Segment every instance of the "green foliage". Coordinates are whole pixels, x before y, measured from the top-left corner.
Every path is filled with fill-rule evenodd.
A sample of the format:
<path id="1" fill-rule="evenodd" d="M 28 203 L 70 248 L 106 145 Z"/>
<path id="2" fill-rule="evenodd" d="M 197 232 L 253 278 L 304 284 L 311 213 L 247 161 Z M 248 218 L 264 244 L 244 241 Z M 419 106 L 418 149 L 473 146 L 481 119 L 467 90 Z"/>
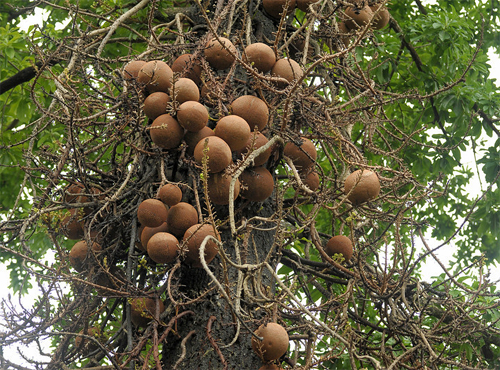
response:
<path id="1" fill-rule="evenodd" d="M 415 137 L 415 144 L 402 153 L 406 164 L 420 181 L 432 181 L 441 177 L 447 180 L 446 193 L 450 198 L 434 199 L 434 206 L 420 208 L 417 219 L 432 219 L 436 224 L 432 235 L 439 240 L 445 240 L 453 234 L 459 225 L 458 221 L 472 208 L 475 199 L 465 190 L 472 179 L 474 164 L 464 167 L 461 163 L 469 158 L 471 149 L 486 135 L 495 135 L 493 124 L 478 116 L 476 112 L 484 112 L 487 117 L 498 117 L 500 103 L 498 89 L 488 77 L 490 65 L 487 51 L 499 34 L 498 25 L 493 20 L 498 18 L 498 9 L 491 9 L 488 4 L 469 2 L 438 2 L 437 5 L 427 6 L 425 16 L 416 8 L 409 9 L 401 4 L 391 4 L 391 13 L 403 28 L 405 40 L 412 45 L 419 45 L 415 49 L 418 59 L 406 49 L 402 50 L 393 33 L 385 31 L 376 34 L 377 48 L 363 48 L 364 56 L 357 59 L 374 65 L 373 76 L 380 84 L 389 84 L 391 92 L 403 94 L 410 89 L 430 94 L 449 85 L 452 81 L 457 82 L 452 88 L 429 101 L 421 102 L 409 99 L 407 104 L 398 103 L 384 106 L 385 113 L 394 120 L 392 124 L 400 129 L 432 127 L 432 131 Z M 469 228 L 467 232 L 479 232 L 482 236 L 473 236 L 464 242 L 471 251 L 478 248 L 477 238 L 483 241 L 481 251 L 489 250 L 484 243 L 492 247 L 488 257 L 498 256 L 493 244 L 497 240 L 495 231 L 490 232 L 489 225 L 496 229 L 496 212 L 488 215 L 479 228 Z M 487 185 L 493 182 L 498 172 L 498 156 L 495 145 L 481 151 L 477 164 L 483 164 Z M 459 257 L 468 261 L 471 255 L 460 248 Z M 481 200 L 477 207 L 486 211 L 487 206 L 481 204 L 486 200 Z M 353 131 L 353 138 L 363 133 Z M 368 157 L 376 164 L 376 157 Z M 496 199 L 494 193 L 486 197 Z M 396 139 L 393 146 L 399 145 Z M 485 14 L 489 14 L 489 18 L 484 18 Z M 448 201 L 453 198 L 453 205 Z"/>
<path id="2" fill-rule="evenodd" d="M 489 183 L 495 183 L 499 181 L 498 177 L 500 170 L 500 153 L 498 150 L 498 146 L 500 143 L 498 139 L 493 146 L 483 150 L 483 152 L 486 154 L 476 162 L 479 164 L 482 164 L 482 170 L 485 176 L 485 180 Z"/>

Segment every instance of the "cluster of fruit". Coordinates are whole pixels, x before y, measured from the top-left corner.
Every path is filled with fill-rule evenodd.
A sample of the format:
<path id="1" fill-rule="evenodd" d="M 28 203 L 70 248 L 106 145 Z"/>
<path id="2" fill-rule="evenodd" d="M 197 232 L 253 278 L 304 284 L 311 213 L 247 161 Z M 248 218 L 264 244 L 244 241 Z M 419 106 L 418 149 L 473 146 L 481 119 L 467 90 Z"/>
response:
<path id="1" fill-rule="evenodd" d="M 152 141 L 159 147 L 166 149 L 176 148 L 184 141 L 187 147 L 187 153 L 192 155 L 200 166 L 205 158 L 210 176 L 208 182 L 208 191 L 212 204 L 224 205 L 239 195 L 249 200 L 259 202 L 269 198 L 274 188 L 273 175 L 263 166 L 271 154 L 272 147 L 253 160 L 254 167 L 245 170 L 236 181 L 233 194 L 229 195 L 231 177 L 225 175 L 225 171 L 233 162 L 233 153 L 239 158 L 266 144 L 269 140 L 262 133 L 269 121 L 269 112 L 266 102 L 255 96 L 247 95 L 239 97 L 230 104 L 228 111 L 232 113 L 219 119 L 213 130 L 207 126 L 209 115 L 207 108 L 199 102 L 200 94 L 198 86 L 202 82 L 201 74 L 202 68 L 199 61 L 189 54 L 183 54 L 174 61 L 171 68 L 164 61 L 134 61 L 126 65 L 123 73 L 126 80 L 135 79 L 148 95 L 144 101 L 144 113 L 153 121 L 149 128 Z M 237 59 L 244 65 L 262 74 L 270 73 L 278 87 L 285 87 L 288 83 L 303 78 L 303 71 L 297 62 L 289 58 L 276 59 L 276 54 L 271 47 L 263 43 L 250 44 L 244 50 L 240 60 L 237 48 L 228 38 L 218 37 L 210 40 L 204 47 L 204 58 L 214 70 L 223 70 L 232 67 Z M 314 192 L 319 186 L 320 180 L 314 169 L 316 150 L 313 143 L 303 136 L 297 144 L 290 142 L 285 146 L 284 154 L 290 158 L 295 165 L 304 183 Z M 345 24 L 349 30 L 365 24 L 372 18 L 372 28 L 379 29 L 387 24 L 389 16 L 386 8 L 364 6 L 363 8 L 345 8 Z M 296 7 L 306 12 L 314 1 L 288 1 L 263 1 L 263 7 L 270 16 L 280 16 L 284 10 L 292 11 Z M 174 78 L 174 72 L 182 73 L 185 77 Z M 205 84 L 200 95 L 208 96 Z M 378 15 L 373 18 L 373 11 Z"/>
<path id="2" fill-rule="evenodd" d="M 388 10 L 384 5 L 380 4 L 369 5 L 363 1 L 360 5 L 353 7 L 349 6 L 344 9 L 340 16 L 340 20 L 338 23 L 338 30 L 340 35 L 339 40 L 343 46 L 348 47 L 351 39 L 351 33 L 360 29 L 368 24 L 371 29 L 380 30 L 387 26 L 390 20 L 390 14 Z M 306 13 L 310 13 L 310 5 L 318 2 L 318 0 L 263 0 L 263 8 L 269 16 L 276 19 L 280 19 L 285 12 L 288 16 L 297 8 Z M 298 49 L 302 49 L 303 45 L 299 42 L 294 46 L 298 46 Z M 340 51 L 339 47 L 333 46 L 334 51 Z"/>
<path id="3" fill-rule="evenodd" d="M 270 76 L 266 79 L 280 89 L 302 79 L 305 73 L 297 62 L 289 58 L 277 59 L 275 51 L 264 43 L 249 44 L 241 53 L 229 39 L 216 36 L 205 45 L 202 57 L 183 53 L 170 66 L 161 60 L 129 62 L 123 69 L 123 76 L 128 86 L 138 88 L 144 97 L 143 109 L 150 122 L 148 129 L 152 141 L 159 149 L 174 150 L 185 144 L 185 151 L 202 168 L 208 172 L 207 187 L 209 199 L 215 205 L 226 205 L 240 195 L 250 201 L 261 202 L 270 197 L 275 187 L 273 174 L 264 166 L 274 151 L 273 145 L 252 160 L 251 167 L 246 168 L 235 182 L 234 193 L 230 195 L 231 171 L 234 159 L 239 161 L 270 142 L 266 135 L 270 120 L 269 108 L 265 100 L 252 95 L 243 95 L 231 102 L 227 108 L 229 114 L 218 119 L 213 130 L 210 126 L 210 91 L 202 81 L 203 58 L 214 70 L 224 70 L 234 66 L 236 62 L 250 73 L 258 77 Z M 194 268 L 202 267 L 199 254 L 200 244 L 209 236 L 221 240 L 213 225 L 201 224 L 196 208 L 182 200 L 182 189 L 173 184 L 165 184 L 159 190 L 157 199 L 146 199 L 137 208 L 137 218 L 140 224 L 136 246 L 158 264 L 171 264 L 180 256 L 184 263 Z M 305 186 L 313 193 L 320 187 L 320 177 L 316 170 L 317 151 L 313 142 L 304 135 L 284 145 L 283 153 Z M 252 347 L 265 364 L 263 368 L 270 369 L 274 366 L 270 362 L 279 359 L 288 349 L 288 334 L 280 324 L 270 323 L 260 327 L 255 333 L 262 341 L 252 338 Z M 360 205 L 378 196 L 380 189 L 379 177 L 370 170 L 357 170 L 345 180 L 344 191 L 351 204 Z M 344 13 L 349 18 L 339 23 L 339 28 L 347 33 L 364 25 L 371 19 L 373 28 L 380 29 L 387 24 L 389 17 L 387 9 L 347 8 Z M 158 298 L 141 297 L 131 300 L 132 322 L 139 327 L 144 327 L 164 310 L 164 303 Z M 97 237 L 90 247 L 85 240 L 78 241 L 71 250 L 68 260 L 77 272 L 84 272 L 89 261 L 102 250 Z M 84 227 L 81 219 L 91 211 L 87 208 L 70 208 L 70 215 L 62 221 L 66 236 L 71 239 L 82 239 Z M 306 12 L 314 1 L 289 0 L 285 1 L 264 1 L 263 6 L 268 14 L 278 19 L 286 8 L 293 12 L 294 6 Z M 63 200 L 67 203 L 87 203 L 99 199 L 100 192 L 97 188 L 86 189 L 81 183 L 69 187 Z M 351 239 L 337 234 L 326 243 L 325 251 L 330 257 L 340 253 L 347 262 L 352 257 L 353 249 Z M 211 239 L 205 246 L 205 262 L 210 263 L 218 253 L 217 243 Z"/>
<path id="4" fill-rule="evenodd" d="M 147 199 L 140 204 L 137 211 L 137 217 L 141 225 L 139 229 L 140 241 L 137 245 L 142 251 L 146 252 L 153 261 L 160 264 L 172 263 L 176 260 L 180 250 L 179 237 L 185 246 L 184 262 L 192 267 L 201 268 L 202 264 L 199 254 L 199 250 L 202 243 L 207 236 L 218 237 L 212 225 L 198 223 L 198 213 L 192 205 L 182 201 L 182 191 L 177 185 L 167 184 L 160 188 L 159 194 L 160 200 L 154 199 Z M 206 263 L 210 263 L 217 254 L 218 249 L 215 241 L 209 240 L 206 244 L 204 256 Z"/>
<path id="5" fill-rule="evenodd" d="M 378 176 L 375 172 L 368 170 L 356 170 L 347 177 L 344 183 L 344 192 L 351 203 L 355 205 L 360 205 L 367 202 L 372 199 L 376 198 L 379 194 L 380 190 L 380 184 Z M 353 254 L 353 247 L 351 239 L 342 235 L 336 235 L 329 239 L 324 249 L 327 255 L 332 256 L 339 254 L 345 261 L 349 261 Z"/>
<path id="6" fill-rule="evenodd" d="M 226 175 L 226 169 L 233 165 L 233 156 L 240 159 L 268 143 L 268 138 L 264 135 L 269 119 L 269 110 L 265 101 L 255 96 L 247 95 L 240 96 L 229 105 L 228 110 L 231 114 L 220 118 L 212 130 L 209 126 L 209 110 L 199 101 L 204 92 L 200 90 L 202 67 L 198 59 L 190 54 L 182 54 L 170 66 L 161 60 L 145 61 L 132 61 L 124 67 L 123 76 L 129 85 L 139 87 L 144 94 L 144 113 L 152 122 L 149 128 L 151 139 L 158 147 L 168 150 L 178 148 L 184 140 L 187 152 L 201 166 L 205 163 L 209 174 L 207 185 L 210 202 L 224 206 L 239 195 L 251 201 L 260 202 L 270 197 L 275 187 L 273 175 L 264 166 L 273 151 L 272 146 L 252 160 L 253 167 L 245 169 L 235 183 L 233 195 L 228 194 L 232 177 Z M 195 267 L 201 267 L 195 242 L 200 243 L 206 235 L 216 236 L 212 227 L 198 224 L 199 215 L 192 205 L 181 201 L 183 192 L 176 185 L 166 185 L 158 192 L 161 200 L 148 199 L 141 203 L 136 214 L 141 224 L 139 249 L 143 250 L 157 263 L 171 263 L 177 259 L 179 239 L 189 240 L 184 261 Z M 269 73 L 278 78 L 274 82 L 281 87 L 303 77 L 303 71 L 294 60 L 286 58 L 276 60 L 276 55 L 271 47 L 262 43 L 253 43 L 245 48 L 240 61 L 261 74 Z M 313 192 L 319 187 L 320 178 L 315 169 L 317 154 L 315 144 L 306 137 L 300 137 L 297 141 L 285 143 L 284 154 L 292 162 L 303 183 Z M 358 171 L 349 176 L 345 185 L 345 191 L 352 204 L 360 204 L 377 196 L 380 189 L 377 175 L 365 169 L 360 178 Z M 204 58 L 213 69 L 222 70 L 232 67 L 240 53 L 229 39 L 218 37 L 210 40 L 204 47 Z M 65 233 L 70 239 L 80 239 L 83 235 L 83 226 L 78 208 L 73 208 L 63 222 Z M 69 259 L 77 271 L 81 271 L 87 250 L 100 251 L 100 246 L 96 242 L 90 249 L 83 240 L 75 244 Z M 67 189 L 64 201 L 84 203 L 90 201 L 82 184 L 75 184 Z M 342 253 L 346 261 L 352 256 L 352 245 L 348 247 L 346 241 L 336 243 L 331 239 L 326 246 L 326 254 Z M 345 12 L 352 20 L 345 25 L 359 24 L 363 22 L 358 16 L 372 12 L 368 6 L 362 9 L 347 8 Z M 210 262 L 217 253 L 216 243 L 210 242 L 206 249 L 206 261 Z M 90 196 L 98 196 L 99 190 L 92 187 Z M 296 5 L 292 2 L 287 2 L 290 10 Z M 307 9 L 308 5 L 300 3 L 299 8 Z M 385 14 L 386 8 L 380 10 L 378 14 Z M 90 211 L 86 208 L 82 208 L 85 215 Z"/>
<path id="7" fill-rule="evenodd" d="M 250 95 L 240 96 L 230 104 L 229 110 L 232 114 L 223 117 L 218 120 L 213 130 L 207 125 L 209 121 L 209 113 L 206 107 L 199 102 L 200 94 L 196 81 L 200 81 L 201 68 L 192 55 L 184 54 L 174 61 L 171 68 L 165 63 L 161 61 L 142 62 L 134 61 L 124 67 L 124 76 L 128 79 L 135 79 L 149 94 L 144 101 L 144 112 L 152 121 L 149 131 L 152 141 L 160 148 L 173 149 L 185 142 L 187 154 L 192 155 L 200 167 L 206 159 L 209 174 L 208 189 L 211 202 L 218 205 L 229 204 L 229 184 L 232 178 L 225 175 L 225 171 L 233 162 L 233 153 L 238 159 L 267 144 L 268 140 L 262 133 L 269 121 L 269 110 L 267 104 L 260 98 Z M 233 200 L 240 194 L 246 199 L 259 202 L 269 198 L 274 188 L 274 180 L 270 172 L 263 166 L 270 157 L 272 148 L 270 148 L 254 159 L 252 169 L 244 172 L 236 182 Z M 225 69 L 234 63 L 234 58 L 237 52 L 233 44 L 227 38 L 212 39 L 206 46 L 204 54 L 205 59 L 214 69 Z M 247 47 L 247 60 L 261 72 L 268 72 L 275 64 L 274 52 L 268 45 L 256 43 Z M 190 77 L 173 78 L 173 73 L 179 71 Z M 286 77 L 292 81 L 294 75 Z M 241 188 L 240 181 L 245 185 Z"/>
<path id="8" fill-rule="evenodd" d="M 366 4 L 361 7 L 348 7 L 345 11 L 345 18 L 342 23 L 343 23 L 348 31 L 352 30 L 356 30 L 369 24 L 372 29 L 381 30 L 388 25 L 390 18 L 390 14 L 387 8 L 381 4 L 378 4 L 370 6 Z"/>
<path id="9" fill-rule="evenodd" d="M 103 237 L 102 233 L 95 229 L 89 229 L 90 241 L 90 245 L 83 238 L 89 222 L 87 217 L 91 214 L 93 205 L 97 201 L 102 201 L 104 197 L 101 190 L 96 187 L 86 188 L 81 182 L 75 182 L 66 188 L 62 201 L 63 204 L 68 204 L 71 208 L 66 209 L 61 218 L 58 220 L 60 232 L 69 239 L 74 240 L 78 240 L 72 247 L 68 255 L 68 259 L 72 268 L 78 272 L 91 272 L 93 266 L 96 266 L 96 260 L 103 251 L 102 245 Z M 97 278 L 96 284 L 104 287 L 115 288 L 112 283 L 105 274 L 100 274 Z M 106 292 L 101 290 L 99 291 L 104 294 Z M 112 233 L 114 230 L 107 230 Z M 114 268 L 115 272 L 119 270 Z"/>
<path id="10" fill-rule="evenodd" d="M 81 182 L 76 182 L 68 186 L 63 197 L 62 202 L 66 204 L 75 205 L 75 207 L 69 208 L 60 219 L 60 225 L 61 233 L 67 237 L 68 239 L 77 240 L 82 238 L 84 234 L 84 217 L 89 215 L 92 211 L 92 207 L 89 205 L 84 205 L 91 203 L 95 200 L 102 200 L 101 190 L 95 187 L 90 187 L 88 190 Z M 78 207 L 81 203 L 82 207 Z"/>
<path id="11" fill-rule="evenodd" d="M 386 26 L 389 20 L 390 16 L 387 8 L 383 7 L 379 10 L 382 4 L 370 5 L 365 4 L 360 7 L 347 7 L 345 10 L 346 18 L 346 22 L 349 29 L 356 29 L 367 24 L 372 19 L 371 28 L 379 30 Z M 297 8 L 306 13 L 310 11 L 310 5 L 318 2 L 318 0 L 264 0 L 262 1 L 264 9 L 268 15 L 276 19 L 280 19 L 285 10 L 286 14 L 290 14 Z"/>

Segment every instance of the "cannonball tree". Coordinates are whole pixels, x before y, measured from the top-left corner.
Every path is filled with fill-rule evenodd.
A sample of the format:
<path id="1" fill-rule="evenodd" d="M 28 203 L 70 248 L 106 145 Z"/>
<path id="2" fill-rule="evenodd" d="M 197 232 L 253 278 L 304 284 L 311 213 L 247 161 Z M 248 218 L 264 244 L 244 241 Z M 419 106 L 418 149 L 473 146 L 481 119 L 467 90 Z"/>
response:
<path id="1" fill-rule="evenodd" d="M 486 4 L 440 1 L 433 5 L 392 1 L 181 1 L 121 0 L 41 1 L 27 6 L 22 0 L 0 4 L 3 64 L 1 68 L 0 197 L 1 260 L 8 263 L 15 294 L 38 295 L 32 308 L 5 299 L 2 312 L 0 368 L 62 369 L 80 367 L 110 369 L 481 369 L 498 367 L 500 336 L 498 292 L 486 269 L 498 259 L 498 153 L 495 145 L 478 150 L 485 135 L 497 135 L 499 93 L 488 74 L 487 52 L 498 38 L 498 9 Z M 472 150 L 486 175 L 482 193 L 474 199 L 465 191 L 473 172 L 462 164 L 465 151 Z M 44 22 L 25 31 L 17 28 L 34 8 L 43 10 Z M 431 281 L 420 278 L 424 260 L 435 259 L 442 266 Z M 452 266 L 441 262 L 435 252 L 453 246 L 456 250 Z M 75 243 L 79 246 L 77 270 L 71 252 Z M 336 249 L 329 245 L 339 238 L 344 244 Z"/>

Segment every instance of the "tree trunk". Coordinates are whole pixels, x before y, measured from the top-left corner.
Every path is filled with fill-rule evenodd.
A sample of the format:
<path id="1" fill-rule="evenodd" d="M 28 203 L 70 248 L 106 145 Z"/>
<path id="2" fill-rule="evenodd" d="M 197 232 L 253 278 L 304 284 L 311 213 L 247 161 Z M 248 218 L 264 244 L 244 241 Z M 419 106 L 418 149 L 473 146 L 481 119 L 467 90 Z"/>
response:
<path id="1" fill-rule="evenodd" d="M 184 267 L 177 271 L 179 292 L 186 294 L 189 298 L 194 299 L 210 288 L 210 292 L 195 302 L 185 307 L 179 309 L 179 313 L 185 310 L 190 310 L 195 313 L 182 317 L 177 324 L 177 332 L 167 338 L 162 350 L 163 357 L 162 361 L 164 369 L 258 369 L 263 363 L 251 348 L 251 335 L 244 325 L 240 325 L 239 334 L 237 334 L 238 327 L 234 309 L 236 302 L 238 275 L 238 270 L 225 263 L 219 254 L 209 266 L 214 275 L 224 288 L 230 298 L 231 306 L 208 275 L 204 269 L 195 269 Z M 246 263 L 253 264 L 263 260 L 273 244 L 274 238 L 274 231 L 255 231 L 250 234 L 258 253 L 256 258 L 251 245 L 241 254 L 246 254 Z M 257 306 L 247 299 L 241 291 L 241 311 L 240 316 L 252 331 L 257 328 L 256 321 L 268 317 L 272 313 L 261 310 L 256 310 Z M 230 235 L 229 231 L 223 231 L 222 236 L 224 251 L 235 262 L 234 244 Z M 274 285 L 269 274 L 258 272 L 262 280 L 263 289 L 267 290 L 271 298 L 274 293 Z M 173 303 L 170 307 L 172 312 L 172 318 L 176 314 Z M 235 343 L 228 347 L 224 346 L 232 343 L 236 336 Z M 185 341 L 185 356 L 183 345 Z"/>
<path id="2" fill-rule="evenodd" d="M 266 312 L 241 291 L 241 307 L 239 315 L 248 328 L 240 321 L 239 325 L 237 315 L 234 311 L 238 293 L 238 270 L 225 262 L 219 253 L 215 260 L 208 266 L 229 296 L 232 308 L 218 287 L 204 269 L 193 269 L 183 266 L 176 271 L 172 280 L 176 282 L 178 290 L 175 294 L 175 299 L 180 300 L 180 293 L 195 301 L 180 308 L 170 301 L 170 315 L 163 321 L 167 322 L 177 314 L 190 309 L 193 313 L 183 316 L 176 324 L 175 332 L 167 337 L 162 349 L 162 363 L 164 369 L 259 369 L 262 365 L 262 361 L 251 348 L 251 334 L 248 329 L 253 331 L 257 329 L 259 321 L 272 321 L 272 304 Z M 274 223 L 261 225 L 262 230 L 253 230 L 234 239 L 227 224 L 219 229 L 225 254 L 236 264 L 235 241 L 237 241 L 241 255 L 241 264 L 255 264 L 264 261 L 275 241 Z M 275 212 L 276 205 L 270 199 L 263 204 L 251 202 L 238 198 L 235 203 L 237 214 L 236 222 L 256 216 L 269 217 Z M 277 24 L 251 5 L 255 25 L 253 42 L 264 41 L 263 37 L 270 38 L 277 30 Z M 267 270 L 264 268 L 251 273 L 256 275 L 255 281 L 261 282 L 261 291 L 268 293 L 268 297 L 274 297 L 275 288 L 272 278 Z M 249 84 L 240 84 L 231 82 L 228 91 L 235 98 L 242 94 L 240 88 L 245 87 L 245 94 L 253 94 L 248 88 Z M 214 208 L 217 220 L 225 220 L 228 216 L 228 206 L 217 206 Z M 250 81 L 249 75 L 238 66 L 233 78 L 243 81 Z M 204 204 L 202 192 L 200 192 L 201 203 Z M 210 11 L 218 12 L 215 5 Z M 240 280 L 246 277 L 240 272 Z M 219 30 L 225 29 L 223 23 Z M 274 266 L 272 258 L 269 263 Z M 209 292 L 203 295 L 209 287 Z M 251 291 L 257 296 L 257 292 Z"/>

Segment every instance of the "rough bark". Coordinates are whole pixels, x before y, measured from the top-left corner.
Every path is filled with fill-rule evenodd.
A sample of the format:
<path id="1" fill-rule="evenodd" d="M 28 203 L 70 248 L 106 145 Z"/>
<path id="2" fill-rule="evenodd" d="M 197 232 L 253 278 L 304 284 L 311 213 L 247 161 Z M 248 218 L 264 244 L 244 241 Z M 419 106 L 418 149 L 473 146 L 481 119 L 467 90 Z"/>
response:
<path id="1" fill-rule="evenodd" d="M 177 363 L 177 369 L 258 369 L 262 363 L 251 347 L 251 335 L 242 324 L 237 340 L 229 347 L 224 347 L 232 342 L 237 332 L 237 318 L 228 303 L 220 293 L 203 269 L 182 268 L 179 272 L 179 278 L 180 290 L 193 298 L 210 288 L 215 287 L 212 291 L 197 302 L 192 304 L 185 308 L 193 311 L 195 315 L 187 315 L 178 322 L 178 331 L 173 335 L 169 336 L 162 349 L 163 357 L 162 362 L 165 369 L 174 369 Z M 227 290 L 233 304 L 237 286 L 238 274 L 237 270 L 227 265 L 227 279 L 224 273 L 224 266 L 219 255 L 210 265 L 210 269 Z M 257 257 L 249 250 L 247 263 L 255 263 L 259 260 L 263 260 L 274 241 L 274 231 L 254 231 L 252 235 L 259 254 Z M 272 311 L 256 310 L 257 306 L 246 300 L 243 293 L 241 304 L 245 322 L 254 331 L 257 327 L 254 322 L 272 316 Z M 230 234 L 226 231 L 221 234 L 225 250 L 230 253 L 234 262 L 234 248 Z M 269 289 L 269 298 L 274 294 L 274 285 L 268 274 L 262 274 L 263 285 Z M 179 362 L 183 353 L 182 342 L 191 331 L 195 332 L 185 343 L 186 351 L 183 360 Z"/>

